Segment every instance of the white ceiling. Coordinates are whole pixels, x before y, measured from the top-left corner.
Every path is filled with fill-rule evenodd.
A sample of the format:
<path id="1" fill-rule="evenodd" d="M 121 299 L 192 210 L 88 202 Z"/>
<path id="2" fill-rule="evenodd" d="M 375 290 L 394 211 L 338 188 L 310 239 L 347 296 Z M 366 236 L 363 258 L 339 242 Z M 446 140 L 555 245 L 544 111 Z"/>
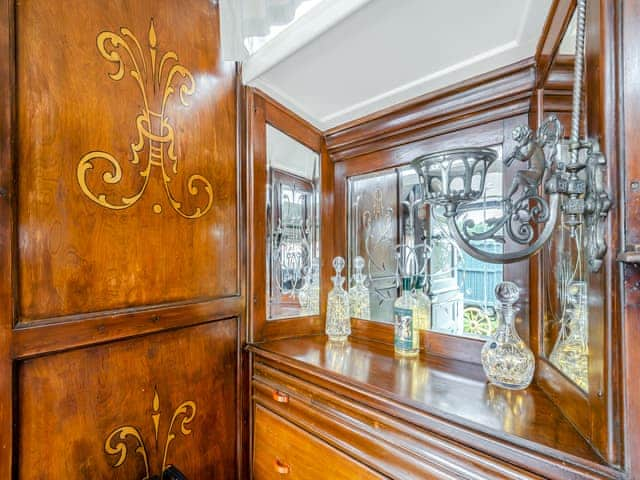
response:
<path id="1" fill-rule="evenodd" d="M 319 158 L 318 154 L 282 132 L 268 124 L 266 133 L 267 157 L 268 165 L 276 168 L 313 181 L 317 176 L 319 167 L 318 162 Z"/>
<path id="2" fill-rule="evenodd" d="M 260 89 L 320 129 L 325 130 L 466 79 L 533 56 L 552 0 L 325 0 L 246 60 L 243 71 L 245 82 Z"/>

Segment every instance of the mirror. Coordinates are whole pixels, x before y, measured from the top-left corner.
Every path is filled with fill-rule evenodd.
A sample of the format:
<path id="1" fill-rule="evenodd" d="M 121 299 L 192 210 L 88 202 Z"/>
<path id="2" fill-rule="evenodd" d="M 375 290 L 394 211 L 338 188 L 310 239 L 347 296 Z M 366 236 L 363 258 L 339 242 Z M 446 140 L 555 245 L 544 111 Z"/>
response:
<path id="1" fill-rule="evenodd" d="M 398 256 L 398 244 L 407 247 L 400 250 L 415 252 L 412 256 L 414 274 L 424 272 L 426 279 L 425 289 L 431 301 L 430 323 L 426 327 L 433 331 L 455 335 L 487 338 L 498 324 L 493 306 L 495 286 L 503 280 L 503 266 L 478 261 L 460 250 L 451 237 L 442 211 L 420 203 L 421 187 L 415 170 L 408 165 L 372 173 L 354 176 L 347 179 L 348 225 L 349 285 L 353 285 L 354 259 L 359 256 L 364 259 L 364 273 L 370 296 L 369 320 L 386 323 L 393 323 L 393 303 L 400 292 L 399 272 L 403 259 Z M 482 213 L 471 213 L 465 217 L 479 223 L 495 215 L 491 209 L 493 196 L 501 196 L 503 187 L 502 162 L 495 162 L 488 174 Z M 502 250 L 502 244 L 486 244 L 480 248 L 496 251 Z M 502 146 L 493 146 L 499 156 L 502 152 Z"/>
<path id="2" fill-rule="evenodd" d="M 267 319 L 271 320 L 319 314 L 320 296 L 319 269 L 319 218 L 320 167 L 318 154 L 272 126 L 267 124 L 267 193 L 266 197 L 267 241 Z"/>
<path id="3" fill-rule="evenodd" d="M 582 244 L 583 230 L 581 226 L 573 237 L 567 229 L 559 225 L 554 235 L 543 253 L 543 269 L 554 273 L 545 279 L 544 284 L 546 311 L 544 318 L 543 353 L 552 364 L 567 378 L 584 391 L 588 393 L 590 373 L 589 369 L 590 337 L 589 333 L 587 273 Z M 569 138 L 572 84 L 574 76 L 574 66 L 576 35 L 576 18 L 574 14 L 561 42 L 558 54 L 551 65 L 550 72 L 545 85 L 545 115 L 556 113 L 565 125 L 565 138 Z M 583 107 L 581 125 L 585 126 L 585 110 Z"/>

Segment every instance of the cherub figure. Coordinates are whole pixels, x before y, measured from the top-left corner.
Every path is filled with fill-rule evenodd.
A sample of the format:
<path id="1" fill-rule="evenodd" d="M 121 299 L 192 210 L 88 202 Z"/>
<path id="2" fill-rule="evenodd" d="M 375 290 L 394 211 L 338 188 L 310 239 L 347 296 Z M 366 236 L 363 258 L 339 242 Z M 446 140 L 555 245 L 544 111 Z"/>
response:
<path id="1" fill-rule="evenodd" d="M 519 126 L 513 132 L 513 138 L 517 144 L 512 153 L 504 159 L 504 163 L 508 168 L 516 160 L 529 163 L 529 167 L 516 173 L 506 198 L 509 202 L 521 186 L 524 194 L 535 194 L 543 179 L 550 162 L 545 155 L 545 147 L 555 145 L 562 136 L 562 126 L 556 117 L 551 116 L 541 126 L 535 138 L 532 131 L 528 126 Z"/>
<path id="2" fill-rule="evenodd" d="M 543 146 L 533 135 L 532 130 L 526 126 L 519 126 L 513 132 L 513 138 L 517 144 L 512 153 L 504 159 L 504 164 L 508 167 L 516 160 L 529 163 L 529 167 L 516 173 L 509 191 L 506 198 L 510 201 L 521 186 L 524 193 L 536 191 L 544 176 L 546 168 L 546 161 Z"/>

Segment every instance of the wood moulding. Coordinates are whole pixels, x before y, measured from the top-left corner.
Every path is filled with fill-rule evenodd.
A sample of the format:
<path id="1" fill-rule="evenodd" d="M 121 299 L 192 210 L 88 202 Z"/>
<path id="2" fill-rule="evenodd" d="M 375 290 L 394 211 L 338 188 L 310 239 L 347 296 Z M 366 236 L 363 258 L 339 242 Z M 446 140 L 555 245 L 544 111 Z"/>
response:
<path id="1" fill-rule="evenodd" d="M 329 155 L 333 161 L 339 161 L 360 155 L 412 142 L 529 112 L 536 78 L 534 58 L 530 58 L 425 95 L 410 101 L 328 130 L 325 135 Z"/>

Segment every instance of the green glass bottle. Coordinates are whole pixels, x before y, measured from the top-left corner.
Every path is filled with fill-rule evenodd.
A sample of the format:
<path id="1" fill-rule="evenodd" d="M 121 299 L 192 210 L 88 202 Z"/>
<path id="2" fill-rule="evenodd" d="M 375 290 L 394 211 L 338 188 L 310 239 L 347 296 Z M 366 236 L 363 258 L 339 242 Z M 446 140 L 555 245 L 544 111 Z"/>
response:
<path id="1" fill-rule="evenodd" d="M 401 294 L 394 303 L 394 349 L 396 354 L 405 357 L 413 357 L 418 355 L 419 351 L 419 333 L 414 320 L 414 309 L 417 302 L 411 292 L 412 281 L 411 277 L 402 277 L 402 290 Z"/>
<path id="2" fill-rule="evenodd" d="M 431 327 L 431 301 L 429 297 L 425 292 L 425 275 L 418 275 L 413 293 L 415 299 L 414 314 L 414 322 L 417 330 L 429 330 Z"/>

